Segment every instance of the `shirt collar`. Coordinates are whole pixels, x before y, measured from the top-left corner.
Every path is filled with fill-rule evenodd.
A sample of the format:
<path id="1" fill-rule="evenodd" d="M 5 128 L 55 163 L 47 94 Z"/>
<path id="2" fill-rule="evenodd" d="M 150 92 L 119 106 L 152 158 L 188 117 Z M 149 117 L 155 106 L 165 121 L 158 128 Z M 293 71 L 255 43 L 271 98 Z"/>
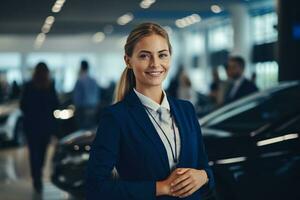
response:
<path id="1" fill-rule="evenodd" d="M 244 76 L 241 76 L 241 77 L 234 81 L 235 86 L 236 85 L 240 85 L 244 79 Z"/>
<path id="2" fill-rule="evenodd" d="M 159 104 L 151 99 L 151 98 L 148 97 L 139 92 L 134 88 L 134 91 L 144 106 L 145 106 L 155 111 L 156 111 L 161 107 L 165 108 L 170 111 L 170 108 L 169 103 L 165 92 L 163 89 L 163 94 L 164 96 L 161 104 Z"/>

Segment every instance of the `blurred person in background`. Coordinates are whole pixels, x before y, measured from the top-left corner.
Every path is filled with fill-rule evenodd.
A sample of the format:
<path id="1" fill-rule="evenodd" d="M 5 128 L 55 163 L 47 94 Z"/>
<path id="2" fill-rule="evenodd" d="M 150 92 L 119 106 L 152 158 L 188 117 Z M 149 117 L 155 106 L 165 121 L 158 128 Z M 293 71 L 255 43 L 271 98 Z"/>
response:
<path id="1" fill-rule="evenodd" d="M 97 114 L 100 96 L 100 89 L 97 84 L 96 80 L 89 75 L 89 65 L 87 61 L 83 60 L 82 62 L 81 60 L 81 65 L 79 75 L 79 77 L 75 85 L 75 87 L 73 93 L 73 101 L 76 109 L 75 114 L 75 118 L 76 116 L 77 123 L 80 129 L 87 129 L 91 128 L 96 125 L 97 121 Z"/>
<path id="2" fill-rule="evenodd" d="M 9 95 L 9 85 L 6 78 L 6 74 L 1 72 L 0 73 L 0 103 L 6 101 L 8 99 Z"/>
<path id="3" fill-rule="evenodd" d="M 226 93 L 225 91 L 224 103 L 226 104 L 241 98 L 245 96 L 255 92 L 259 90 L 258 89 L 256 85 L 251 81 L 247 79 L 244 75 L 245 66 L 245 62 L 243 58 L 240 56 L 232 56 L 230 57 L 229 57 L 227 65 L 225 65 L 228 78 L 228 85 Z"/>
<path id="4" fill-rule="evenodd" d="M 255 84 L 256 84 L 257 76 L 256 72 L 252 72 L 251 77 L 251 81 Z"/>
<path id="5" fill-rule="evenodd" d="M 18 99 L 20 97 L 21 91 L 20 87 L 17 82 L 17 81 L 14 80 L 11 86 L 10 93 L 10 99 Z"/>
<path id="6" fill-rule="evenodd" d="M 184 65 L 182 64 L 181 63 L 178 67 L 177 71 L 175 75 L 170 82 L 168 89 L 166 90 L 167 94 L 173 97 L 178 97 L 178 93 L 179 81 L 181 75 L 184 70 Z"/>
<path id="7" fill-rule="evenodd" d="M 39 194 L 42 192 L 43 186 L 42 178 L 43 176 L 43 169 L 45 158 L 47 151 L 47 147 L 50 141 L 51 137 L 57 130 L 57 123 L 53 115 L 54 110 L 58 108 L 59 104 L 53 81 L 50 78 L 49 70 L 46 64 L 41 62 L 36 65 L 32 80 L 25 84 L 20 103 L 20 106 L 23 113 L 24 119 L 24 130 L 27 141 L 29 152 L 30 163 L 30 167 L 34 190 Z"/>
<path id="8" fill-rule="evenodd" d="M 190 101 L 194 106 L 197 104 L 197 95 L 196 91 L 193 90 L 191 81 L 188 76 L 185 70 L 182 70 L 179 76 L 179 82 L 177 92 L 177 98 Z"/>
<path id="9" fill-rule="evenodd" d="M 220 103 L 220 87 L 221 81 L 219 77 L 218 70 L 219 69 L 215 68 L 212 71 L 212 78 L 213 80 L 211 84 L 210 85 L 210 91 L 209 96 L 211 99 L 212 103 L 216 105 Z"/>

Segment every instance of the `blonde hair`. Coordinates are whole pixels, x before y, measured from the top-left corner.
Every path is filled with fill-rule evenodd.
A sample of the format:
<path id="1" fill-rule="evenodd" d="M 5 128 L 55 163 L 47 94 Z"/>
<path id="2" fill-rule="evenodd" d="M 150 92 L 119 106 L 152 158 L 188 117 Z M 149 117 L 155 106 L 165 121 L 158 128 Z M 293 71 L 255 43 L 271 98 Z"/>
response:
<path id="1" fill-rule="evenodd" d="M 139 41 L 143 38 L 150 35 L 155 34 L 159 35 L 165 39 L 167 41 L 169 49 L 170 55 L 172 51 L 171 43 L 170 45 L 170 43 L 168 33 L 159 25 L 155 23 L 147 22 L 149 23 L 142 23 L 132 30 L 127 39 L 126 43 L 124 47 L 126 56 L 131 57 L 133 53 L 134 48 Z M 126 67 L 123 72 L 115 90 L 114 96 L 114 101 L 115 103 L 120 101 L 123 100 L 126 95 L 129 91 L 135 87 L 136 81 L 132 68 L 130 68 Z"/>

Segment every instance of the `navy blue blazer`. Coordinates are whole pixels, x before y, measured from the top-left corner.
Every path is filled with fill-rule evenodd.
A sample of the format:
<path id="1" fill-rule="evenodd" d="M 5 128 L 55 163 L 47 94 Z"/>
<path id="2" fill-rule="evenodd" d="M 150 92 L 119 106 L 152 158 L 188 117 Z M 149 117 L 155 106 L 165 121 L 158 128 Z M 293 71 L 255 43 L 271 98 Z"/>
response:
<path id="1" fill-rule="evenodd" d="M 171 174 L 166 150 L 157 132 L 135 92 L 132 89 L 123 100 L 105 109 L 101 116 L 99 125 L 96 136 L 91 149 L 89 162 L 87 167 L 86 192 L 86 196 L 88 200 L 162 200 L 180 199 L 169 196 L 164 196 L 156 197 L 156 182 L 167 178 Z M 181 146 L 178 168 L 190 168 L 203 169 L 207 172 L 210 182 L 190 196 L 184 199 L 193 200 L 200 200 L 201 193 L 213 188 L 214 182 L 213 175 L 208 163 L 206 154 L 204 148 L 201 131 L 193 105 L 187 101 L 178 100 L 168 96 L 170 108 L 180 132 Z M 111 171 L 115 165 L 120 177 L 116 180 L 111 179 Z"/>

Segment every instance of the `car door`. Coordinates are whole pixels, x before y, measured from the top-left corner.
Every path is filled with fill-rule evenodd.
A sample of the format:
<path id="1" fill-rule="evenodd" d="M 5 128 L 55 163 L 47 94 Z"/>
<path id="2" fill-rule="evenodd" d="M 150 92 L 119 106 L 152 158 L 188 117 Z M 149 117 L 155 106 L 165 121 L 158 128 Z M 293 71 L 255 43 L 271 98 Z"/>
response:
<path id="1" fill-rule="evenodd" d="M 253 175 L 253 179 L 257 181 L 257 186 L 261 189 L 257 190 L 257 196 L 261 196 L 268 199 L 300 199 L 299 184 L 300 186 L 300 138 L 299 140 L 300 132 L 300 114 L 298 114 L 281 121 L 281 123 L 277 123 L 265 133 L 257 135 L 256 140 L 256 158 L 252 166 L 256 171 Z"/>

